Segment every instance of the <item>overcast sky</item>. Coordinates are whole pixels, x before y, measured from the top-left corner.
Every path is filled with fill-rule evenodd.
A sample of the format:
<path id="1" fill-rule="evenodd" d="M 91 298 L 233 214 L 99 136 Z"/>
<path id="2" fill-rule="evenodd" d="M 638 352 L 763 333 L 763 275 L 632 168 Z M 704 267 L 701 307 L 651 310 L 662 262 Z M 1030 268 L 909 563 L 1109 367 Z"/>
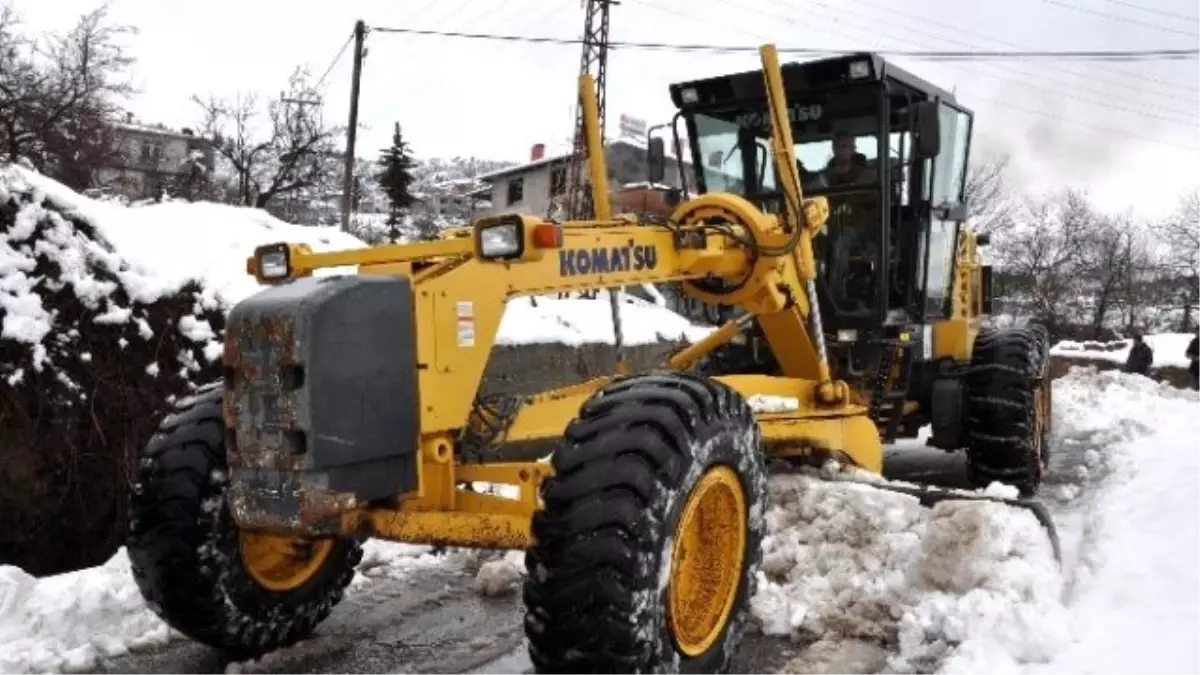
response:
<path id="1" fill-rule="evenodd" d="M 1009 61 L 947 65 L 897 58 L 897 62 L 956 93 L 977 115 L 977 152 L 1007 152 L 1012 156 L 1017 177 L 1032 189 L 1070 184 L 1085 187 L 1104 208 L 1161 211 L 1172 206 L 1179 193 L 1200 183 L 1200 68 L 1195 60 L 1108 64 Z M 1109 49 L 1195 48 L 1198 31 L 1196 0 L 624 0 L 612 9 L 612 40 L 755 45 L 771 40 L 781 47 L 914 50 Z M 180 127 L 199 123 L 192 93 L 231 95 L 242 89 L 277 96 L 293 66 L 307 62 L 316 76 L 325 71 L 360 17 L 372 26 L 578 38 L 584 14 L 577 0 L 111 0 L 113 18 L 142 29 L 128 41 L 142 92 L 132 105 L 139 119 Z M 393 122 L 399 121 L 409 142 L 419 156 L 469 155 L 522 161 L 534 142 L 557 143 L 570 136 L 579 47 L 466 40 L 376 32 L 369 35 L 360 108 L 359 156 L 373 156 L 389 142 Z M 720 55 L 626 50 L 610 56 L 608 114 L 612 128 L 622 112 L 654 122 L 668 121 L 673 111 L 666 89 L 670 82 L 758 67 L 756 54 Z M 95 0 L 14 0 L 17 10 L 34 30 L 59 30 L 99 3 Z M 348 49 L 324 82 L 325 114 L 345 123 L 352 60 Z"/>

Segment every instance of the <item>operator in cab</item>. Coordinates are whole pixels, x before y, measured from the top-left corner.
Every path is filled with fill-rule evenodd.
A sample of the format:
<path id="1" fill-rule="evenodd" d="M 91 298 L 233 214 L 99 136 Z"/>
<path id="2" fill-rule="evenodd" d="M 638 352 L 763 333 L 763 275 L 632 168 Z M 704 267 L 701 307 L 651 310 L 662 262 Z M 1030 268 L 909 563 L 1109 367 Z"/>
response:
<path id="1" fill-rule="evenodd" d="M 866 157 L 856 150 L 854 136 L 845 130 L 841 130 L 835 133 L 833 140 L 833 156 L 827 164 L 823 172 L 824 183 L 829 186 L 840 186 L 858 184 L 868 184 L 875 181 L 875 170 L 868 165 Z"/>
<path id="2" fill-rule="evenodd" d="M 848 195 L 832 199 L 831 215 L 836 231 L 832 233 L 832 257 L 833 277 L 830 281 L 835 301 L 842 309 L 854 312 L 870 312 L 874 292 L 876 243 L 873 231 L 878 221 L 877 207 L 872 208 L 873 195 Z M 856 151 L 854 135 L 845 130 L 838 130 L 833 137 L 833 155 L 821 172 L 821 183 L 827 187 L 860 186 L 867 188 L 875 181 L 876 175 L 863 154 Z"/>

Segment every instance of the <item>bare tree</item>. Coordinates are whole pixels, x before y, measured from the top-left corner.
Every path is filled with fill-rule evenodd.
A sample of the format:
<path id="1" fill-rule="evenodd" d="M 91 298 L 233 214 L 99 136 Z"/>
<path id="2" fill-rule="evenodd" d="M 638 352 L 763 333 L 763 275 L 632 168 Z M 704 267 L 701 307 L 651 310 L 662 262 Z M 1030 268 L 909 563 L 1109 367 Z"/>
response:
<path id="1" fill-rule="evenodd" d="M 1191 330 L 1194 314 L 1200 302 L 1200 190 L 1193 188 L 1181 198 L 1180 203 L 1175 212 L 1163 225 L 1163 238 L 1167 247 L 1166 264 L 1176 283 L 1182 282 L 1183 286 L 1178 295 L 1182 316 L 1179 331 L 1184 332 Z"/>
<path id="2" fill-rule="evenodd" d="M 964 195 L 968 208 L 968 214 L 974 224 L 975 229 L 982 232 L 995 233 L 1009 228 L 1012 224 L 1013 199 L 1005 180 L 1009 159 L 1008 155 L 1000 155 L 971 165 L 968 170 L 965 184 Z"/>
<path id="3" fill-rule="evenodd" d="M 134 27 L 110 24 L 107 4 L 82 16 L 70 31 L 34 39 L 19 33 L 20 23 L 9 5 L 0 6 L 0 92 L 0 153 L 12 161 L 25 156 L 36 168 L 79 190 L 94 183 L 97 169 L 119 158 L 120 148 L 116 145 L 112 128 L 125 100 L 135 91 L 128 77 L 133 61 L 121 43 L 125 36 L 137 33 Z"/>
<path id="4" fill-rule="evenodd" d="M 258 95 L 238 93 L 232 101 L 211 96 L 206 99 L 192 97 L 203 112 L 202 131 L 221 158 L 229 164 L 235 181 L 238 202 L 261 209 L 278 196 L 301 194 L 329 184 L 339 165 L 338 141 L 343 129 L 325 124 L 306 69 L 299 68 L 290 76 L 286 93 L 278 100 L 262 105 Z"/>
<path id="5" fill-rule="evenodd" d="M 1078 311 L 1083 288 L 1080 272 L 1083 266 L 1085 243 L 1095 224 L 1095 215 L 1085 196 L 1077 191 L 1066 191 L 1041 200 L 1027 200 L 1015 214 L 1010 230 L 995 247 L 996 262 L 1006 279 L 1005 288 L 1007 299 L 1019 305 L 1022 313 L 1040 321 L 1055 335 L 1060 335 L 1071 327 L 1071 314 Z"/>
<path id="6" fill-rule="evenodd" d="M 1132 226 L 1129 217 L 1097 219 L 1081 250 L 1081 274 L 1086 283 L 1091 306 L 1090 327 L 1093 339 L 1102 339 L 1107 319 L 1116 307 L 1119 295 L 1128 295 L 1131 289 L 1129 282 L 1132 272 L 1133 237 Z"/>

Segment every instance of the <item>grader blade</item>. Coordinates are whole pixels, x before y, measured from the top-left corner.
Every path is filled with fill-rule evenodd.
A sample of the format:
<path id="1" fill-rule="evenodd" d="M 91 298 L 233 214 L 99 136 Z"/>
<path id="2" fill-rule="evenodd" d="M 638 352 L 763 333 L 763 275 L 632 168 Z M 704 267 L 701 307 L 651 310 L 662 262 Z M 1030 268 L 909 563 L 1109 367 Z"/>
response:
<path id="1" fill-rule="evenodd" d="M 902 485 L 865 480 L 843 474 L 830 474 L 822 472 L 821 479 L 831 482 L 853 483 L 915 497 L 922 507 L 931 508 L 940 502 L 955 501 L 988 501 L 1026 510 L 1032 513 L 1038 522 L 1047 533 L 1056 563 L 1062 564 L 1061 540 L 1048 510 L 1043 503 L 1034 499 L 1022 498 L 1015 499 L 930 486 Z"/>

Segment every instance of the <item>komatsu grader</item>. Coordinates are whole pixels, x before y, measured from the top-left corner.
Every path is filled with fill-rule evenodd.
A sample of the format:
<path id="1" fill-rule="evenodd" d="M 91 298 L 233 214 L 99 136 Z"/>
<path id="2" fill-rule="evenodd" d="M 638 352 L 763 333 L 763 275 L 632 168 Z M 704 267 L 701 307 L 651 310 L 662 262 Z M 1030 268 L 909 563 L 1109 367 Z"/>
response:
<path id="1" fill-rule="evenodd" d="M 1025 494 L 1009 500 L 978 492 L 912 489 L 926 504 L 942 499 L 992 499 L 1033 510 L 1053 537 L 1053 527 L 1033 495 L 1045 464 L 1049 414 L 1046 336 L 1041 329 L 983 330 L 990 278 L 976 251 L 982 242 L 966 225 L 963 191 L 972 116 L 948 94 L 870 53 L 782 66 L 772 45 L 763 46 L 761 70 L 671 86 L 690 153 L 675 132 L 675 156 L 692 158 L 699 194 L 679 194 L 670 217 L 654 224 L 611 215 L 592 79 L 580 77 L 595 220 L 561 223 L 527 214 L 493 215 L 474 221 L 467 237 L 321 253 L 288 242 L 258 248 L 247 268 L 266 288 L 232 308 L 226 327 L 223 377 L 176 404 L 145 449 L 131 500 L 128 547 L 134 576 L 150 607 L 177 631 L 236 656 L 252 656 L 302 640 L 330 613 L 354 575 L 364 537 L 438 545 L 526 551 L 525 626 L 532 663 L 543 672 L 727 671 L 745 627 L 764 535 L 768 459 L 812 461 L 879 474 L 884 442 L 929 425 L 932 446 L 965 451 L 975 483 L 1007 482 Z M 738 310 L 729 321 L 650 372 L 623 372 L 528 396 L 498 400 L 478 394 L 506 300 L 555 292 L 677 282 L 698 301 Z M 853 144 L 867 181 L 843 186 L 820 178 L 832 142 Z M 517 461 L 506 449 L 551 446 L 549 461 Z M 474 482 L 515 486 L 516 498 L 472 490 Z M 658 173 L 667 161 L 659 139 L 649 153 Z M 359 274 L 330 276 L 316 271 L 355 265 Z"/>

